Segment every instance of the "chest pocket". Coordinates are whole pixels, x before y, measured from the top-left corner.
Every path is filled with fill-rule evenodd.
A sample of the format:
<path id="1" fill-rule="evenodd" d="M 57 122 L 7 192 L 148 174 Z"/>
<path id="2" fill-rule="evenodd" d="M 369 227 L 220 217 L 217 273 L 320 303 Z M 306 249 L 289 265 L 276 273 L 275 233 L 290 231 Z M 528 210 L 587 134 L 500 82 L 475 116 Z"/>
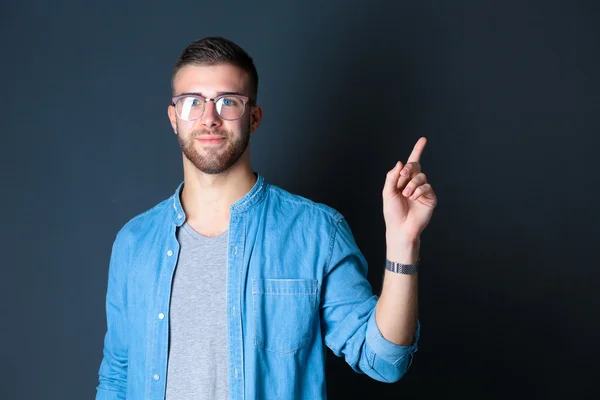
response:
<path id="1" fill-rule="evenodd" d="M 318 281 L 301 279 L 253 279 L 252 284 L 254 321 L 255 329 L 255 345 L 265 350 L 280 354 L 292 353 L 302 348 L 310 341 L 316 314 Z"/>

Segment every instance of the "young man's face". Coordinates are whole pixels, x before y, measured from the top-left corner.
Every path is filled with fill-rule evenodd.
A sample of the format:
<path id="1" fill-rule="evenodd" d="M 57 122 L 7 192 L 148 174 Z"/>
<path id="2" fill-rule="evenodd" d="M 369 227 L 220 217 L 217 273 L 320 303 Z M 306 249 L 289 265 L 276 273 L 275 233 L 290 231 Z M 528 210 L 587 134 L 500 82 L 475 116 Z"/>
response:
<path id="1" fill-rule="evenodd" d="M 244 112 L 241 118 L 231 121 L 220 117 L 213 101 L 207 101 L 204 106 L 204 111 L 201 117 L 192 121 L 187 121 L 178 117 L 174 106 L 169 106 L 168 112 L 172 127 L 178 136 L 178 140 L 183 153 L 200 171 L 209 174 L 218 174 L 225 171 L 235 164 L 246 151 L 248 147 L 250 134 L 254 132 L 260 123 L 261 113 L 260 106 L 252 107 L 250 103 L 246 104 Z M 198 94 L 206 98 L 213 98 L 222 93 L 236 93 L 250 97 L 250 80 L 248 74 L 240 68 L 226 64 L 221 65 L 207 66 L 187 65 L 179 70 L 173 79 L 174 96 L 186 93 Z"/>

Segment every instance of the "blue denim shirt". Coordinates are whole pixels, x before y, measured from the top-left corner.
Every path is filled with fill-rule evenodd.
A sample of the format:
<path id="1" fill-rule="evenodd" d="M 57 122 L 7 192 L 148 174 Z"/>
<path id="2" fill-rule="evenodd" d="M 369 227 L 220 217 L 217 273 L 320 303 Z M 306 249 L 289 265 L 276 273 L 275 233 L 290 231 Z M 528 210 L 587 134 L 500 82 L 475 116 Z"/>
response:
<path id="1" fill-rule="evenodd" d="M 252 190 L 230 208 L 227 284 L 227 300 L 229 393 L 230 399 L 326 399 L 325 372 L 326 345 L 338 356 L 343 357 L 354 370 L 384 382 L 398 381 L 410 366 L 417 344 L 420 327 L 418 323 L 413 344 L 409 346 L 396 345 L 383 337 L 376 324 L 375 307 L 377 300 L 366 277 L 367 263 L 357 246 L 346 220 L 334 209 L 287 192 L 266 182 L 261 175 Z M 106 303 L 107 325 L 96 399 L 165 399 L 169 336 L 169 307 L 172 279 L 180 251 L 175 231 L 187 219 L 179 199 L 183 181 L 170 198 L 131 220 L 117 233 L 111 252 Z"/>

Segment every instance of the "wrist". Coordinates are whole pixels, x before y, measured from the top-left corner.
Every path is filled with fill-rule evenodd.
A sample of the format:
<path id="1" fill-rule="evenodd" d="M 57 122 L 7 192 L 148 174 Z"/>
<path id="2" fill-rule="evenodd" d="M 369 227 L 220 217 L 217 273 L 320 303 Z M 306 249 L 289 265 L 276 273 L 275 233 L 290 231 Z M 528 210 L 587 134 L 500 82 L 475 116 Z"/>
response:
<path id="1" fill-rule="evenodd" d="M 406 264 L 415 264 L 419 259 L 420 243 L 420 239 L 411 239 L 407 240 L 405 239 L 391 240 L 392 238 L 388 237 L 387 243 L 386 258 L 391 261 Z"/>

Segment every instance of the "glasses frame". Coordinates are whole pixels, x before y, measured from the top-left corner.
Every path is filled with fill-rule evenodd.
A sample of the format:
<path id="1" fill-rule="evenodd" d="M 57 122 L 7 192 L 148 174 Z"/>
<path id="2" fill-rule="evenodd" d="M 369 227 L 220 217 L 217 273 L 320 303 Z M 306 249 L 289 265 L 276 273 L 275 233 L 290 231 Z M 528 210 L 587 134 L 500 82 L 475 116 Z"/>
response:
<path id="1" fill-rule="evenodd" d="M 243 103 L 244 107 L 240 116 L 240 117 L 233 119 L 229 119 L 222 117 L 217 111 L 217 114 L 221 119 L 229 121 L 234 121 L 239 119 L 243 117 L 245 113 L 246 108 L 246 104 L 250 103 L 250 108 L 254 105 L 252 100 L 247 96 L 232 93 L 228 94 L 224 94 L 217 96 L 213 98 L 208 98 L 198 94 L 188 93 L 172 97 L 172 106 L 174 106 L 177 116 L 181 119 L 185 121 L 194 121 L 202 117 L 206 109 L 206 102 L 212 101 L 216 106 L 216 102 L 222 98 L 229 97 L 235 97 L 240 99 Z M 186 119 L 182 117 L 179 113 L 177 109 L 177 103 L 180 99 L 186 97 L 193 97 L 203 101 L 203 109 L 201 114 L 197 118 L 191 119 Z"/>

